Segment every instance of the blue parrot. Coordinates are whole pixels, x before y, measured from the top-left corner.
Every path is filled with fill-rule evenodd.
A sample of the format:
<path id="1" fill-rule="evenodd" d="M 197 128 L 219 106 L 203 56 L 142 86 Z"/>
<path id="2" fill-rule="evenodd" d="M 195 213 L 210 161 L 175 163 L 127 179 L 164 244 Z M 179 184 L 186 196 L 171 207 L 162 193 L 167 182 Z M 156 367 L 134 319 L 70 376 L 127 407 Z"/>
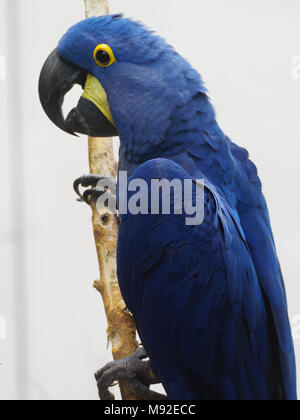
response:
<path id="1" fill-rule="evenodd" d="M 201 225 L 187 226 L 185 214 L 121 214 L 118 244 L 118 274 L 120 286 L 126 304 L 134 317 L 141 340 L 155 373 L 165 388 L 168 398 L 172 400 L 293 400 L 297 399 L 295 358 L 284 283 L 276 251 L 267 206 L 256 167 L 249 158 L 248 152 L 231 141 L 218 125 L 213 107 L 199 73 L 164 40 L 141 24 L 119 14 L 87 19 L 75 25 L 64 35 L 58 46 L 48 58 L 41 73 L 39 89 L 42 104 L 49 118 L 59 127 L 69 133 L 81 133 L 93 136 L 119 136 L 121 141 L 119 170 L 129 173 L 129 181 L 143 179 L 150 188 L 152 179 L 204 180 L 204 219 Z M 65 119 L 62 112 L 63 97 L 76 82 L 85 90 L 77 106 Z M 87 181 L 85 186 L 94 185 L 92 181 Z M 197 196 L 193 190 L 193 204 Z"/>

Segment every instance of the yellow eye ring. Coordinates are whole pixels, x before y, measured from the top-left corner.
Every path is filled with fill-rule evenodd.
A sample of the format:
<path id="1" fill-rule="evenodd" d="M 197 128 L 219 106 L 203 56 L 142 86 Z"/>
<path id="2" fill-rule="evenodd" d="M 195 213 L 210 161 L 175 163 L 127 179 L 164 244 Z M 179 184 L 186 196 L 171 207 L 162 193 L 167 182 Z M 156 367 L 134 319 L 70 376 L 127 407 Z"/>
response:
<path id="1" fill-rule="evenodd" d="M 98 66 L 103 67 L 108 67 L 112 65 L 112 64 L 116 62 L 116 60 L 112 50 L 107 44 L 99 44 L 95 49 L 93 55 L 94 59 Z"/>

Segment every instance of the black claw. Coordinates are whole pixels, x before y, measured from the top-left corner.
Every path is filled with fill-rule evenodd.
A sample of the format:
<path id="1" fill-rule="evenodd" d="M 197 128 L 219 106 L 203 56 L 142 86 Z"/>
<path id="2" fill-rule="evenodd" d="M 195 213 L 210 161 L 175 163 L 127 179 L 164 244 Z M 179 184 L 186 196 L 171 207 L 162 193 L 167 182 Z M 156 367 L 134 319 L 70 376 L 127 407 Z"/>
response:
<path id="1" fill-rule="evenodd" d="M 100 399 L 105 400 L 110 400 L 115 398 L 109 391 L 110 387 L 114 386 L 115 382 L 121 380 L 126 382 L 134 394 L 145 400 L 155 400 L 167 399 L 166 395 L 156 393 L 150 389 L 150 385 L 160 382 L 154 375 L 151 369 L 149 361 L 144 361 L 147 357 L 145 350 L 143 348 L 139 348 L 133 355 L 124 359 L 108 363 L 105 367 L 98 371 L 95 375 Z"/>
<path id="2" fill-rule="evenodd" d="M 86 190 L 85 190 L 82 197 L 82 200 L 88 204 L 89 204 L 92 202 L 96 202 L 98 199 L 104 192 L 102 189 L 94 188 Z"/>
<path id="3" fill-rule="evenodd" d="M 73 186 L 74 191 L 75 191 L 79 198 L 76 200 L 80 202 L 85 202 L 89 205 L 91 199 L 96 201 L 100 197 L 103 192 L 103 188 L 97 188 L 98 182 L 105 180 L 108 188 L 113 194 L 116 194 L 116 187 L 115 183 L 111 178 L 97 175 L 84 175 L 74 181 Z M 91 188 L 87 190 L 82 194 L 80 190 L 80 187 L 86 188 L 91 187 Z"/>
<path id="4" fill-rule="evenodd" d="M 110 193 L 110 200 L 107 200 L 104 204 L 104 206 L 109 208 L 110 211 L 115 212 L 116 208 L 116 185 L 115 181 L 111 178 L 97 175 L 84 175 L 74 181 L 73 186 L 74 190 L 78 196 L 77 201 L 80 202 L 84 202 L 89 205 L 93 203 L 96 204 L 98 199 L 106 192 Z M 82 187 L 87 189 L 83 192 L 79 189 Z"/>
<path id="5" fill-rule="evenodd" d="M 86 187 L 84 188 L 91 187 L 96 187 L 98 182 L 102 179 L 104 178 L 99 176 L 93 175 L 85 175 L 79 178 L 74 181 L 73 186 L 74 190 L 79 197 L 80 197 L 81 201 L 83 201 L 83 197 L 80 191 L 80 187 Z"/>

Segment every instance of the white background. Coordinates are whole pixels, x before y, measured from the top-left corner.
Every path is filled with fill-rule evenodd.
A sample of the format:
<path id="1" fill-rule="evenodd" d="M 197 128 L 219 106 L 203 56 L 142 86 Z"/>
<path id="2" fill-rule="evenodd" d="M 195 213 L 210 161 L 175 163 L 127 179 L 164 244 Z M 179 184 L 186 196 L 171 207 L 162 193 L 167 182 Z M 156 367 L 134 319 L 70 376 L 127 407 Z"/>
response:
<path id="1" fill-rule="evenodd" d="M 44 114 L 39 103 L 37 91 L 38 76 L 43 62 L 66 30 L 84 16 L 83 0 L 0 0 L 0 179 L 1 183 L 0 220 L 0 399 L 97 399 L 97 393 L 93 377 L 93 372 L 112 358 L 106 347 L 106 323 L 99 295 L 91 287 L 98 274 L 98 269 L 91 228 L 89 207 L 76 203 L 72 187 L 73 179 L 88 171 L 86 139 L 75 140 L 54 127 Z M 111 12 L 120 12 L 144 22 L 164 36 L 201 72 L 217 110 L 218 120 L 226 133 L 236 142 L 248 148 L 259 169 L 269 206 L 279 254 L 286 282 L 297 355 L 300 360 L 299 249 L 300 223 L 299 176 L 300 128 L 299 121 L 300 99 L 300 4 L 299 0 L 153 0 L 110 0 Z M 73 104 L 79 95 L 78 90 L 73 98 Z"/>

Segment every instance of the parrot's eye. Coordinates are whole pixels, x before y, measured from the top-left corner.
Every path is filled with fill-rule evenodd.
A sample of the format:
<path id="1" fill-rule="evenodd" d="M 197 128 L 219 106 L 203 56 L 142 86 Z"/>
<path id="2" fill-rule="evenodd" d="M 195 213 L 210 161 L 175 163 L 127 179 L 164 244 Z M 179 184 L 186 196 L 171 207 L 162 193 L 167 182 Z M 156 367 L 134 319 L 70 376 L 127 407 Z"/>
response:
<path id="1" fill-rule="evenodd" d="M 96 48 L 94 52 L 94 59 L 97 64 L 101 67 L 107 67 L 111 65 L 116 62 L 116 60 L 112 50 L 108 45 L 104 44 L 99 44 Z"/>

